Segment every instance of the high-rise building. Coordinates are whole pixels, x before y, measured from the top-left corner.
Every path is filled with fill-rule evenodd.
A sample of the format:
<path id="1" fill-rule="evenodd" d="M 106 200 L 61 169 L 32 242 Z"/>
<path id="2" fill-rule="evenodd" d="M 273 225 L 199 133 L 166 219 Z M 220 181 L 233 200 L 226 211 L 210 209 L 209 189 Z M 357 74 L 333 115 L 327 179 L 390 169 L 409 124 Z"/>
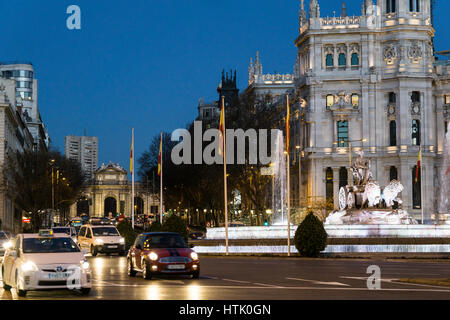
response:
<path id="1" fill-rule="evenodd" d="M 85 175 L 86 179 L 90 180 L 94 177 L 94 172 L 97 168 L 98 160 L 98 137 L 80 136 L 75 136 L 65 136 L 65 154 L 66 158 L 75 160 L 79 162 L 83 171 Z"/>
<path id="2" fill-rule="evenodd" d="M 39 111 L 38 102 L 38 80 L 34 78 L 34 69 L 32 64 L 28 62 L 0 62 L 0 77 L 7 79 L 15 80 L 15 99 L 20 107 L 25 122 L 34 140 L 34 148 L 39 149 L 48 149 L 49 143 L 49 138 L 47 130 L 43 122 Z"/>

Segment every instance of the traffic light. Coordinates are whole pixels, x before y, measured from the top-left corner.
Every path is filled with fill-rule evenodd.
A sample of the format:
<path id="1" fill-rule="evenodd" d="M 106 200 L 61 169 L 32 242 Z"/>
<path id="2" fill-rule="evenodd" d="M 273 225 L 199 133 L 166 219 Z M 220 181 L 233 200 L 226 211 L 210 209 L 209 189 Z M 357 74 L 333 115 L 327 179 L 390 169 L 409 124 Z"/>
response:
<path id="1" fill-rule="evenodd" d="M 269 226 L 269 224 L 267 220 L 265 220 L 264 225 L 265 226 Z"/>

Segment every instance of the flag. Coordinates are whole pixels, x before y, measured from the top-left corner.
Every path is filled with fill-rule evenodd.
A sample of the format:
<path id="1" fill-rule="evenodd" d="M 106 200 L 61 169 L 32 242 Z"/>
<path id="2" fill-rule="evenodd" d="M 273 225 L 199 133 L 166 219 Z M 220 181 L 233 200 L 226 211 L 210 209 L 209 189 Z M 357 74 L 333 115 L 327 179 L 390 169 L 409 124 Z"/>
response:
<path id="1" fill-rule="evenodd" d="M 219 144 L 219 154 L 223 156 L 224 144 L 225 131 L 224 122 L 225 118 L 224 111 L 224 99 L 222 96 L 222 104 L 220 116 L 219 131 L 220 135 Z"/>
<path id="2" fill-rule="evenodd" d="M 130 172 L 132 175 L 134 167 L 133 164 L 133 156 L 134 140 L 134 129 L 132 129 L 132 136 L 131 143 L 130 160 Z"/>
<path id="3" fill-rule="evenodd" d="M 287 108 L 286 125 L 286 150 L 289 155 L 290 136 L 290 114 L 289 101 L 289 97 L 287 94 Z"/>
<path id="4" fill-rule="evenodd" d="M 419 170 L 421 165 L 421 147 L 419 147 L 419 151 L 418 160 L 416 168 L 415 183 L 419 182 L 418 181 L 419 174 Z"/>
<path id="5" fill-rule="evenodd" d="M 161 176 L 161 172 L 162 156 L 162 135 L 161 133 L 160 142 L 159 152 L 158 161 L 158 176 Z"/>

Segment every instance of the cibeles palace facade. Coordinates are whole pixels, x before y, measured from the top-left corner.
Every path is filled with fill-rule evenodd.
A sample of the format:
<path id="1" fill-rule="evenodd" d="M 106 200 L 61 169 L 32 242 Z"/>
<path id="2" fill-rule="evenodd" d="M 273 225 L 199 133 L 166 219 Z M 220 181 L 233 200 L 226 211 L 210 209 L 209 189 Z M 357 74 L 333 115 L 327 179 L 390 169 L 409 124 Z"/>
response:
<path id="1" fill-rule="evenodd" d="M 433 39 L 435 32 L 433 27 L 430 0 L 379 0 L 376 5 L 369 0 L 362 2 L 362 16 L 347 16 L 344 8 L 340 17 L 321 17 L 319 1 L 311 0 L 309 4 L 309 17 L 301 0 L 299 35 L 295 42 L 298 49 L 297 61 L 294 70 L 294 82 L 290 91 L 293 97 L 295 115 L 291 115 L 292 123 L 291 141 L 293 166 L 301 159 L 297 177 L 293 169 L 293 201 L 304 199 L 310 201 L 317 198 L 333 200 L 336 208 L 339 189 L 343 185 L 352 184 L 352 177 L 349 167 L 349 151 L 351 145 L 352 157 L 356 157 L 355 151 L 363 150 L 366 157 L 370 159 L 374 178 L 382 185 L 388 185 L 392 179 L 399 179 L 405 188 L 401 195 L 404 202 L 403 207 L 420 221 L 423 213 L 426 223 L 435 218 L 440 177 L 442 172 L 442 157 L 446 128 L 450 114 L 450 65 L 445 61 L 436 61 L 433 50 Z M 420 145 L 422 149 L 422 173 L 415 184 L 415 175 Z"/>

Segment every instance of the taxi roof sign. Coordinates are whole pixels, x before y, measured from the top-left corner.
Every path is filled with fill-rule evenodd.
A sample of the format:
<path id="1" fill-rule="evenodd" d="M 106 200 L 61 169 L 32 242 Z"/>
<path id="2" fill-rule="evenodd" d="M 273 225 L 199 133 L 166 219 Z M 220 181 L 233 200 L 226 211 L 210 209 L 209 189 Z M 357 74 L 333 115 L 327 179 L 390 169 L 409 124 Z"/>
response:
<path id="1" fill-rule="evenodd" d="M 53 230 L 49 229 L 45 229 L 43 230 L 39 230 L 39 236 L 42 237 L 46 237 L 53 236 Z"/>

